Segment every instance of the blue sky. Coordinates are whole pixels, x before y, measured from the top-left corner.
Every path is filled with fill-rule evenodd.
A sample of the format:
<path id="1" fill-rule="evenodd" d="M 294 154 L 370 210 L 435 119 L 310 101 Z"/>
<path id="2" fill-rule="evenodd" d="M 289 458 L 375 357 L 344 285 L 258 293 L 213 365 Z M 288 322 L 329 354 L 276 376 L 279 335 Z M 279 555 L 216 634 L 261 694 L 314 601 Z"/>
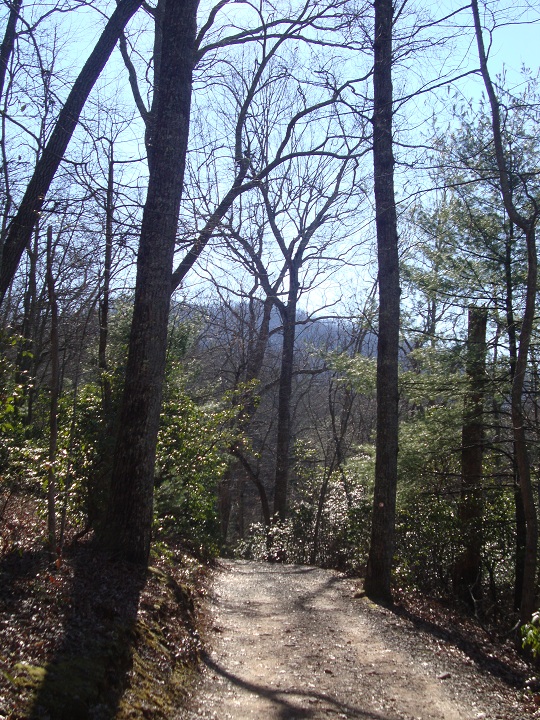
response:
<path id="1" fill-rule="evenodd" d="M 490 59 L 493 67 L 498 73 L 505 66 L 508 72 L 517 75 L 523 64 L 535 71 L 538 72 L 540 67 L 540 2 L 535 11 L 530 13 L 531 21 L 534 17 L 538 21 L 534 24 L 511 25 L 497 29 Z"/>

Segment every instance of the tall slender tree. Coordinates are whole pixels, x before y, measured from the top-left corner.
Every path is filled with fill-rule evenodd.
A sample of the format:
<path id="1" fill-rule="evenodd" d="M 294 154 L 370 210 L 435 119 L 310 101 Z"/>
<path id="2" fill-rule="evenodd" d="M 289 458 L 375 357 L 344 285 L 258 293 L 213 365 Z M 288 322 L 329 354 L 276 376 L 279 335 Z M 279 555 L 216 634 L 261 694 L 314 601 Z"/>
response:
<path id="1" fill-rule="evenodd" d="M 480 65 L 480 71 L 490 104 L 493 144 L 502 199 L 511 222 L 521 229 L 525 237 L 527 253 L 527 273 L 525 302 L 512 381 L 511 404 L 515 455 L 526 526 L 526 538 L 523 569 L 523 582 L 520 613 L 521 623 L 529 622 L 535 608 L 538 541 L 538 519 L 532 481 L 529 453 L 527 443 L 523 402 L 523 393 L 534 321 L 538 283 L 538 265 L 536 241 L 536 229 L 540 215 L 540 208 L 537 201 L 528 191 L 525 177 L 515 175 L 508 163 L 505 151 L 501 118 L 501 105 L 489 71 L 483 35 L 483 29 L 477 0 L 471 0 L 471 4 Z M 526 199 L 527 215 L 517 205 L 514 198 L 514 188 L 520 188 Z"/>
<path id="2" fill-rule="evenodd" d="M 161 57 L 157 80 L 160 90 L 156 111 L 155 132 L 151 148 L 150 176 L 142 223 L 138 257 L 134 308 L 118 434 L 114 458 L 110 498 L 105 522 L 100 538 L 101 546 L 115 554 L 139 564 L 146 564 L 149 556 L 153 510 L 154 469 L 166 356 L 168 322 L 172 284 L 173 260 L 188 142 L 193 70 L 195 62 L 196 19 L 198 0 L 180 0 L 165 3 Z"/>
<path id="3" fill-rule="evenodd" d="M 394 543 L 395 514 L 397 479 L 398 427 L 398 362 L 400 299 L 397 220 L 394 185 L 392 59 L 393 0 L 375 0 L 374 74 L 373 149 L 374 182 L 378 260 L 379 312 L 379 330 L 377 350 L 377 428 L 375 482 L 370 549 L 364 590 L 371 596 L 384 600 L 391 600 L 391 573 Z"/>

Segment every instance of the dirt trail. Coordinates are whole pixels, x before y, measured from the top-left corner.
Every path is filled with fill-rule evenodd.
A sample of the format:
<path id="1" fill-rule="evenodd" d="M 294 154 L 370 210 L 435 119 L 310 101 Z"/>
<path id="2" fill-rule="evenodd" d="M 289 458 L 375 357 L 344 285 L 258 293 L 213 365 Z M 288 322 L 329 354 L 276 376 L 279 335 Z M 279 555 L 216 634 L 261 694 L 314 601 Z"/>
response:
<path id="1" fill-rule="evenodd" d="M 224 563 L 215 580 L 212 614 L 213 623 L 210 653 L 189 713 L 181 716 L 185 720 L 200 718 L 220 720 L 273 720 L 339 718 L 371 720 L 522 720 L 523 714 L 509 692 L 494 680 L 484 678 L 463 658 L 446 657 L 435 640 L 426 634 L 420 634 L 407 622 L 359 597 L 352 582 L 333 573 L 314 568 L 237 561 Z"/>

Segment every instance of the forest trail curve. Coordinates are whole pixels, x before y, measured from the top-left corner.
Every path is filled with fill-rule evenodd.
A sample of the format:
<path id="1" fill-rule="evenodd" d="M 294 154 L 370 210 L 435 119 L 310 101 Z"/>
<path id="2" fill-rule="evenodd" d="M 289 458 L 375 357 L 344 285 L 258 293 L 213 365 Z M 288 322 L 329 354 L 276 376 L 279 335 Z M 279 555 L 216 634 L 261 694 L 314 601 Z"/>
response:
<path id="1" fill-rule="evenodd" d="M 211 612 L 210 646 L 202 677 L 192 698 L 191 709 L 181 714 L 182 720 L 208 719 L 215 720 L 317 720 L 325 718 L 345 718 L 367 720 L 522 720 L 523 712 L 513 694 L 499 681 L 481 674 L 467 657 L 444 653 L 443 642 L 417 630 L 411 623 L 361 597 L 352 581 L 333 572 L 311 567 L 268 564 L 244 561 L 223 561 L 214 581 Z"/>

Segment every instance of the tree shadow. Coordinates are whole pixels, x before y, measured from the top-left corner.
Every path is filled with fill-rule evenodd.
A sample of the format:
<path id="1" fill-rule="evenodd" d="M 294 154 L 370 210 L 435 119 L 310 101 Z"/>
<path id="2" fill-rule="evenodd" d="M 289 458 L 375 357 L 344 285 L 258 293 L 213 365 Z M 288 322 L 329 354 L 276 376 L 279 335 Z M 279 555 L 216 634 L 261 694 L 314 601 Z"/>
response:
<path id="1" fill-rule="evenodd" d="M 346 582 L 344 578 L 335 575 L 331 575 L 312 592 L 307 592 L 297 597 L 294 601 L 295 608 L 299 610 L 308 612 L 313 609 L 315 601 L 325 597 L 326 593 L 342 585 Z"/>
<path id="2" fill-rule="evenodd" d="M 132 652 L 139 598 L 146 581 L 146 569 L 126 563 L 116 562 L 100 553 L 89 542 L 76 547 L 71 551 L 73 574 L 70 587 L 65 596 L 66 607 L 60 642 L 46 666 L 29 715 L 29 720 L 107 720 L 115 716 L 126 683 L 127 675 L 132 666 Z"/>
<path id="3" fill-rule="evenodd" d="M 427 619 L 409 609 L 399 605 L 386 604 L 383 606 L 397 616 L 408 620 L 416 630 L 426 632 L 435 638 L 450 644 L 465 654 L 480 669 L 501 680 L 507 685 L 513 688 L 523 689 L 526 678 L 526 671 L 521 671 L 502 658 L 495 656 L 491 644 L 484 648 L 473 638 L 467 634 L 467 630 L 456 625 L 449 627 L 435 621 Z"/>
<path id="4" fill-rule="evenodd" d="M 278 714 L 272 715 L 275 720 L 306 720 L 320 716 L 322 706 L 326 706 L 324 712 L 332 714 L 339 714 L 353 720 L 391 720 L 388 716 L 376 712 L 365 710 L 359 707 L 339 700 L 329 694 L 306 689 L 288 688 L 273 688 L 268 685 L 250 682 L 228 671 L 216 662 L 207 654 L 203 654 L 202 660 L 209 670 L 220 676 L 235 686 L 270 701 Z M 297 701 L 312 702 L 318 704 L 319 708 L 307 708 L 299 707 L 294 702 L 295 698 Z"/>

